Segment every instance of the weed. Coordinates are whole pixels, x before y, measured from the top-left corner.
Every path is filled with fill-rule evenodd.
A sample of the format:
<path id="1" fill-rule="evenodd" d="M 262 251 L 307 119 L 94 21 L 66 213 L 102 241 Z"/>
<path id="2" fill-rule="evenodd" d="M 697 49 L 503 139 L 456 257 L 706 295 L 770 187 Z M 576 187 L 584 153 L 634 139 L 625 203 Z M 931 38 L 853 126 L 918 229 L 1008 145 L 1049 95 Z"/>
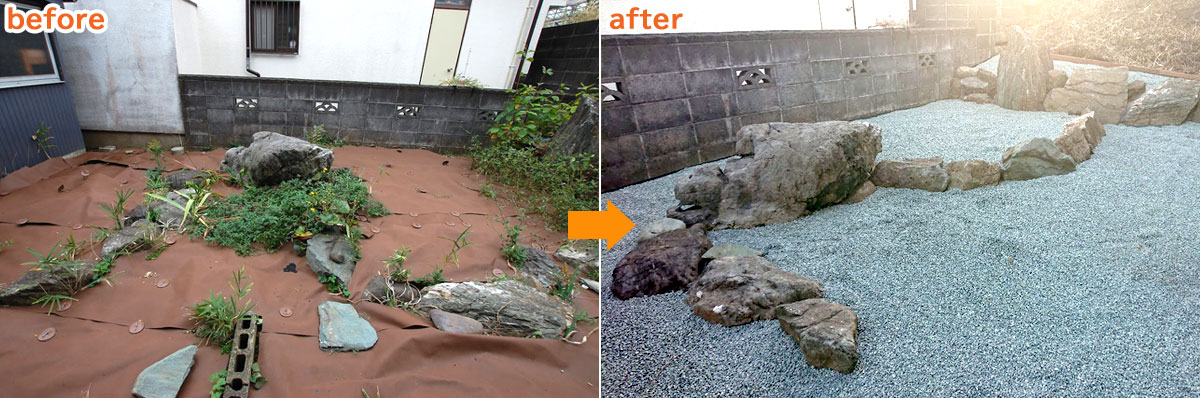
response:
<path id="1" fill-rule="evenodd" d="M 210 398 L 219 398 L 223 395 L 227 381 L 227 370 L 219 370 L 210 376 L 210 382 L 213 384 L 210 390 Z"/>
<path id="2" fill-rule="evenodd" d="M 337 276 L 329 274 L 331 275 L 319 275 L 318 278 L 321 283 L 325 285 L 328 292 L 333 294 L 337 294 L 347 298 L 349 297 L 349 291 L 340 280 Z"/>
<path id="3" fill-rule="evenodd" d="M 117 257 L 126 253 L 111 253 L 105 256 L 99 261 L 97 263 L 93 269 L 93 276 L 92 280 L 88 285 L 88 287 L 95 286 L 102 282 L 106 283 L 111 286 L 113 285 L 113 280 L 109 275 Z"/>
<path id="4" fill-rule="evenodd" d="M 179 209 L 183 212 L 183 217 L 180 223 L 180 230 L 184 229 L 189 219 L 198 220 L 207 227 L 210 224 L 201 217 L 201 212 L 209 199 L 214 194 L 206 189 L 189 194 L 175 192 L 187 200 L 184 205 L 160 195 L 148 192 L 147 197 L 159 200 Z"/>
<path id="5" fill-rule="evenodd" d="M 501 249 L 502 254 L 505 259 L 516 268 L 522 269 L 527 258 L 526 252 L 519 244 L 519 240 L 524 227 L 511 225 L 507 219 L 502 219 L 501 222 L 505 227 L 505 231 L 502 237 L 504 243 Z"/>
<path id="6" fill-rule="evenodd" d="M 551 288 L 551 295 L 555 296 L 567 301 L 571 301 L 573 297 L 576 286 L 578 282 L 576 273 L 571 273 L 570 276 L 559 281 Z"/>
<path id="7" fill-rule="evenodd" d="M 323 125 L 315 125 L 310 129 L 306 129 L 305 132 L 306 140 L 311 143 L 317 145 L 327 148 L 339 147 L 345 145 L 344 141 L 339 138 L 331 137 L 326 135 Z"/>
<path id="8" fill-rule="evenodd" d="M 452 263 L 458 268 L 459 264 L 458 251 L 473 244 L 466 239 L 470 232 L 471 227 L 467 227 L 456 239 L 451 239 L 441 238 L 443 239 L 451 241 L 453 246 L 450 252 L 443 258 L 446 263 Z"/>
<path id="9" fill-rule="evenodd" d="M 474 159 L 472 167 L 490 177 L 493 182 L 519 188 L 513 197 L 519 198 L 519 202 L 533 212 L 549 216 L 553 229 L 566 230 L 568 211 L 596 210 L 598 206 L 597 192 L 598 176 L 594 154 L 562 155 L 541 155 L 536 148 L 519 148 L 496 145 L 484 146 L 477 143 L 472 148 L 471 155 Z M 514 174 L 512 170 L 522 170 Z"/>
<path id="10" fill-rule="evenodd" d="M 447 282 L 448 280 L 444 278 L 442 269 L 436 269 L 438 270 L 422 276 L 410 282 L 413 286 L 419 289 Z"/>
<path id="11" fill-rule="evenodd" d="M 117 200 L 112 204 L 101 204 L 99 205 L 109 216 L 114 223 L 114 230 L 119 230 L 123 228 L 123 224 L 124 214 L 126 210 L 126 203 L 133 194 L 133 190 L 123 190 L 116 190 Z"/>
<path id="12" fill-rule="evenodd" d="M 495 199 L 496 195 L 495 188 L 489 183 L 483 183 L 479 191 L 481 195 L 489 199 Z"/>
<path id="13" fill-rule="evenodd" d="M 5 240 L 7 241 L 0 242 L 0 253 L 2 253 L 4 249 L 5 249 L 12 246 L 14 241 L 10 240 Z"/>
<path id="14" fill-rule="evenodd" d="M 208 220 L 206 228 L 192 227 L 189 231 L 219 245 L 234 248 L 239 255 L 251 255 L 260 246 L 267 251 L 273 251 L 294 239 L 302 240 L 315 233 L 334 227 L 343 228 L 351 238 L 358 214 L 376 218 L 391 213 L 388 209 L 372 198 L 368 188 L 361 179 L 345 168 L 319 174 L 315 179 L 298 179 L 286 181 L 275 188 L 247 187 L 240 193 L 214 200 L 199 210 L 199 215 Z"/>
<path id="15" fill-rule="evenodd" d="M 49 143 L 54 137 L 49 135 L 50 129 L 43 124 L 39 126 L 39 127 L 31 137 L 34 142 L 47 158 L 50 159 L 51 155 L 47 151 L 56 145 Z"/>
<path id="16" fill-rule="evenodd" d="M 253 387 L 255 389 L 261 389 L 266 382 L 268 381 L 266 377 L 262 375 L 260 371 L 260 364 L 256 362 L 251 365 L 251 374 L 249 382 Z"/>
<path id="17" fill-rule="evenodd" d="M 411 248 L 402 245 L 400 249 L 395 251 L 393 255 L 382 261 L 387 267 L 389 275 L 388 279 L 395 283 L 399 283 L 408 281 L 412 270 L 404 269 L 403 265 L 407 258 L 412 252 Z"/>
<path id="18" fill-rule="evenodd" d="M 155 169 L 160 171 L 164 170 L 163 157 L 163 153 L 164 149 L 161 144 L 157 139 L 152 139 L 147 145 L 148 152 L 152 153 L 155 161 L 156 167 Z"/>
<path id="19" fill-rule="evenodd" d="M 44 295 L 34 301 L 32 304 L 40 304 L 44 308 L 49 307 L 47 314 L 51 314 L 54 310 L 59 309 L 63 301 L 78 301 L 77 299 L 71 296 L 59 294 L 55 294 L 51 295 Z"/>
<path id="20" fill-rule="evenodd" d="M 146 191 L 164 193 L 169 189 L 169 182 L 164 179 L 162 175 L 162 170 L 157 168 L 146 171 L 147 180 Z"/>
<path id="21" fill-rule="evenodd" d="M 454 86 L 474 88 L 483 88 L 482 83 L 478 79 L 463 75 L 456 75 L 443 81 L 438 84 L 444 86 Z"/>
<path id="22" fill-rule="evenodd" d="M 44 307 L 49 306 L 52 313 L 65 300 L 76 301 L 75 295 L 90 286 L 91 279 L 82 275 L 81 269 L 83 263 L 74 259 L 75 252 L 79 249 L 72 236 L 65 247 L 61 241 L 56 243 L 45 255 L 31 248 L 25 249 L 35 257 L 37 261 L 23 263 L 23 265 L 33 265 L 32 270 L 44 271 L 51 274 L 66 294 L 51 294 L 47 292 L 41 297 L 35 300 L 33 304 L 40 304 Z"/>
<path id="23" fill-rule="evenodd" d="M 363 398 L 371 398 L 371 397 L 364 388 L 361 391 Z M 380 398 L 381 394 L 379 389 L 377 386 L 376 391 L 375 398 Z"/>
<path id="24" fill-rule="evenodd" d="M 234 292 L 232 297 L 219 295 L 210 290 L 210 298 L 199 302 L 189 308 L 190 313 L 189 319 L 196 322 L 190 331 L 201 339 L 203 344 L 214 343 L 220 345 L 224 354 L 231 352 L 236 322 L 255 307 L 248 296 L 253 283 L 246 283 L 249 277 L 244 275 L 244 267 L 233 273 L 230 285 Z"/>

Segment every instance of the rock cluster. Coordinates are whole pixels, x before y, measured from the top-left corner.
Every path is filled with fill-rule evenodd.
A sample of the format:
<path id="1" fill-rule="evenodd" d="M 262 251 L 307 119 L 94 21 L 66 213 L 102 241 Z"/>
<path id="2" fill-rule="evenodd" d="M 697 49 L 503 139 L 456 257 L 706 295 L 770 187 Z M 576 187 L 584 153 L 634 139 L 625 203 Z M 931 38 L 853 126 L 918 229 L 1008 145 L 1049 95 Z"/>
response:
<path id="1" fill-rule="evenodd" d="M 977 67 L 961 66 L 955 71 L 951 86 L 951 97 L 962 99 L 966 101 L 978 103 L 992 103 L 996 94 L 997 80 L 997 75 L 989 71 Z"/>

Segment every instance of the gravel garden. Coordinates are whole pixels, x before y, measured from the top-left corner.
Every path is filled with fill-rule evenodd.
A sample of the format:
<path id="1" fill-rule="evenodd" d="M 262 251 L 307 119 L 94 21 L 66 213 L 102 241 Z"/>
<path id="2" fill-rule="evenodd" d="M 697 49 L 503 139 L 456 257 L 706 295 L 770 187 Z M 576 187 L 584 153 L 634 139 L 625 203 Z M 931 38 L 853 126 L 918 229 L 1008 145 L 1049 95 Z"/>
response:
<path id="1" fill-rule="evenodd" d="M 736 156 L 603 194 L 637 224 L 638 239 L 624 239 L 603 256 L 601 300 L 604 308 L 603 379 L 606 392 L 619 396 L 1187 396 L 1200 395 L 1200 309 L 1200 256 L 1197 245 L 1200 211 L 1192 197 L 1200 183 L 1189 171 L 1200 158 L 1200 82 L 1055 62 L 1018 30 L 993 61 L 956 70 L 950 99 L 854 122 L 752 125 L 741 129 Z"/>

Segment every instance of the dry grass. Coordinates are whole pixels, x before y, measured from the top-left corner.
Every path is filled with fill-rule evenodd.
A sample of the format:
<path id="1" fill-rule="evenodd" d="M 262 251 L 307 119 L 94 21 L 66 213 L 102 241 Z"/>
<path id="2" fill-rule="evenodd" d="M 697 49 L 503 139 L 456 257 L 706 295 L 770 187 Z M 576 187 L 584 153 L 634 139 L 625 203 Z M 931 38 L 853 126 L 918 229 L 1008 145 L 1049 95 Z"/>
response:
<path id="1" fill-rule="evenodd" d="M 1024 25 L 1036 37 L 1049 45 L 1054 53 L 1193 74 L 1200 74 L 1200 0 L 1042 0 L 1036 5 L 1027 5 Z"/>

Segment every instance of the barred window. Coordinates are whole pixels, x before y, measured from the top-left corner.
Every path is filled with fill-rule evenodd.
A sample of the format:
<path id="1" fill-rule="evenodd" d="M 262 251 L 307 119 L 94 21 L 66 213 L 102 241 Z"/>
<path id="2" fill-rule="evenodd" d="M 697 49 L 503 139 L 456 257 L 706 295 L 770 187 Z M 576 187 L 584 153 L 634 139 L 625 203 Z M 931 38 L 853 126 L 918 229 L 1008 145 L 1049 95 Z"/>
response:
<path id="1" fill-rule="evenodd" d="M 248 16 L 252 48 L 252 52 L 261 53 L 298 54 L 299 26 L 299 14 L 300 2 L 296 0 L 253 0 L 249 2 L 250 7 Z"/>

